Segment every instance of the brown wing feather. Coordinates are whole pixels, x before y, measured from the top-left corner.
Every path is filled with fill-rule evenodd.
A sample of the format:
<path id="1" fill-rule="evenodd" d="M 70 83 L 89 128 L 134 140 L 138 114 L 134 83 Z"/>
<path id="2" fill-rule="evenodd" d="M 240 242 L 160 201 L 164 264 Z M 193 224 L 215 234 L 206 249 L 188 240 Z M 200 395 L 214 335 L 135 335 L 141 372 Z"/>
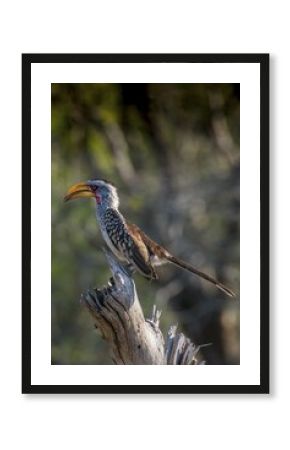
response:
<path id="1" fill-rule="evenodd" d="M 138 235 L 146 247 L 149 253 L 150 257 L 151 255 L 159 257 L 161 259 L 166 259 L 169 254 L 169 253 L 165 248 L 158 244 L 154 241 L 147 235 L 137 226 L 134 224 L 130 224 L 130 226 L 134 231 L 134 233 Z"/>
<path id="2" fill-rule="evenodd" d="M 157 275 L 155 271 L 150 262 L 150 257 L 151 253 L 144 240 L 144 233 L 134 224 L 127 223 L 127 229 L 132 240 L 132 243 L 129 250 L 130 254 L 130 258 L 138 267 L 141 272 L 147 277 L 156 279 Z"/>

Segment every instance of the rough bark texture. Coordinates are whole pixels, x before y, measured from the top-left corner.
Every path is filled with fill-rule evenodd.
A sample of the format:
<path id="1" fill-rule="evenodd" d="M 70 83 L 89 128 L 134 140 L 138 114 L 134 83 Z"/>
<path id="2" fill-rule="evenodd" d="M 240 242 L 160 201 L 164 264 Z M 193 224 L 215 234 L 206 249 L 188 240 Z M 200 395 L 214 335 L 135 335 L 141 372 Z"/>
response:
<path id="1" fill-rule="evenodd" d="M 128 270 L 117 261 L 111 253 L 106 250 L 105 251 L 113 276 L 107 286 L 102 289 L 88 290 L 81 296 L 81 301 L 88 309 L 94 320 L 96 328 L 100 330 L 101 335 L 107 342 L 111 351 L 114 364 L 138 365 L 165 364 L 197 364 L 196 355 L 201 347 L 195 345 L 181 333 L 177 333 L 177 326 L 171 326 L 169 330 L 165 341 L 159 327 L 160 313 L 154 304 L 151 318 L 145 319 L 138 297 L 133 279 Z"/>

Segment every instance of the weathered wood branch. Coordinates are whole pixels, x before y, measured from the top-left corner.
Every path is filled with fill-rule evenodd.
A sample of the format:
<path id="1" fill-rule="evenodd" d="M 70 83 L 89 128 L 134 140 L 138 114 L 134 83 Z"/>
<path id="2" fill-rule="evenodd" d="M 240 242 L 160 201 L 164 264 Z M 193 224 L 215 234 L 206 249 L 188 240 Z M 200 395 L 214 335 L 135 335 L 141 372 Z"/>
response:
<path id="1" fill-rule="evenodd" d="M 114 364 L 139 365 L 164 364 L 198 364 L 196 357 L 200 347 L 195 345 L 181 333 L 177 333 L 177 326 L 171 326 L 168 332 L 166 342 L 159 327 L 161 312 L 154 306 L 150 319 L 145 319 L 131 274 L 126 268 L 117 261 L 111 252 L 104 250 L 108 260 L 113 276 L 107 286 L 102 289 L 90 289 L 82 294 L 81 301 L 88 309 L 94 320 L 96 328 L 100 330 L 101 335 L 107 342 L 110 348 Z"/>

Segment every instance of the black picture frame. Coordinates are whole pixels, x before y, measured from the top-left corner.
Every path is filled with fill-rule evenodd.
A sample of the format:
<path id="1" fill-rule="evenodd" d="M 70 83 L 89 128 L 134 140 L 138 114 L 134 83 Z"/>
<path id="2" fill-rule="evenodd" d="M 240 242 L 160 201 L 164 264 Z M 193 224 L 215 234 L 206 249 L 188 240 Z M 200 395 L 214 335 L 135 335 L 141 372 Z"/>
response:
<path id="1" fill-rule="evenodd" d="M 269 393 L 269 54 L 22 54 L 22 61 L 22 198 L 22 393 L 59 393 L 112 394 L 122 393 L 159 394 L 246 394 Z M 159 63 L 255 63 L 260 65 L 260 232 L 260 261 L 261 265 L 260 288 L 260 384 L 256 385 L 176 385 L 172 386 L 164 385 L 134 385 L 130 386 L 120 385 L 31 385 L 31 378 L 31 66 L 35 63 Z"/>

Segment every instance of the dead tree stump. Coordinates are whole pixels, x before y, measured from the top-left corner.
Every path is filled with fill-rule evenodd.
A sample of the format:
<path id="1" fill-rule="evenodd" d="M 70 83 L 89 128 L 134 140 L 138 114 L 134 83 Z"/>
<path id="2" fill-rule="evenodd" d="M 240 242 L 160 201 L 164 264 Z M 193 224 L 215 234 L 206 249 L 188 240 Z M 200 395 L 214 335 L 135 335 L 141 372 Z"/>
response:
<path id="1" fill-rule="evenodd" d="M 204 364 L 197 362 L 196 356 L 201 346 L 195 346 L 183 333 L 177 333 L 177 326 L 171 326 L 169 330 L 165 341 L 159 327 L 160 313 L 154 304 L 151 318 L 145 319 L 132 276 L 126 268 L 117 261 L 112 253 L 105 250 L 106 254 L 113 276 L 107 286 L 102 289 L 90 289 L 82 294 L 81 303 L 85 305 L 94 319 L 95 325 L 108 344 L 115 364 L 137 365 L 170 364 Z"/>

